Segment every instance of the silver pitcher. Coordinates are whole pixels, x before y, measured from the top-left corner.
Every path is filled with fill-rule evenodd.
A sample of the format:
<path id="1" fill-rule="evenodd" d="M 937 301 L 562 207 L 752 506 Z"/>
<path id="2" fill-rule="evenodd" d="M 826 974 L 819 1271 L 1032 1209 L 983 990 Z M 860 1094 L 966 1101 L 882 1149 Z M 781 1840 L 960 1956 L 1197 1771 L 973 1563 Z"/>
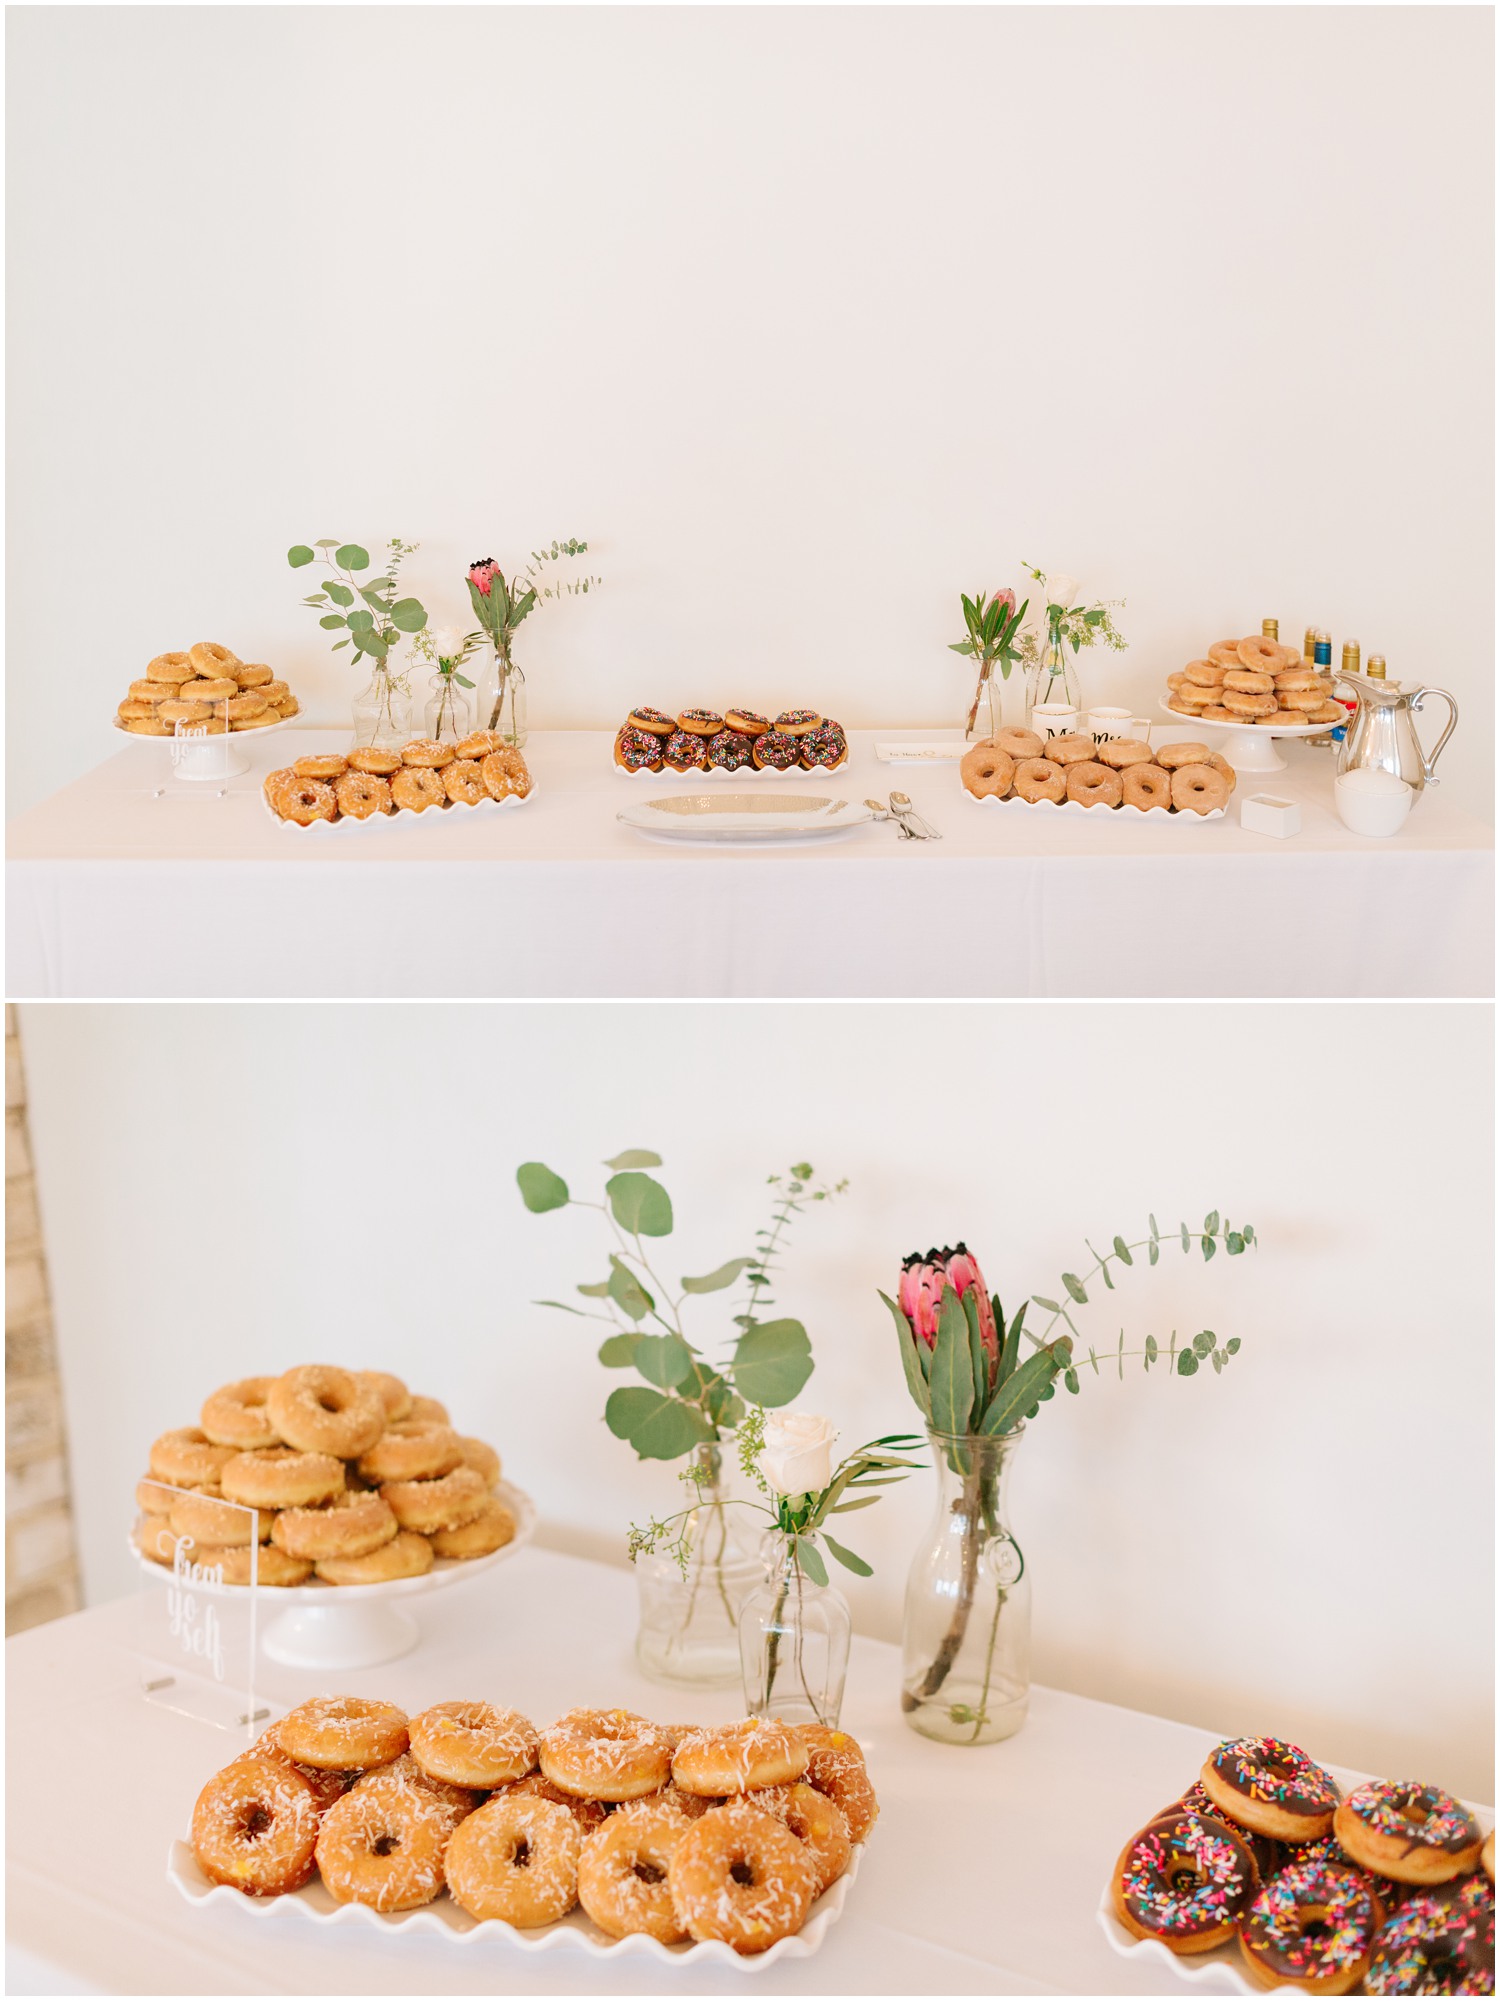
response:
<path id="1" fill-rule="evenodd" d="M 1395 682 L 1339 673 L 1333 677 L 1358 697 L 1358 707 L 1338 751 L 1336 773 L 1360 767 L 1383 768 L 1404 781 L 1419 795 L 1429 781 L 1435 783 L 1434 768 L 1456 725 L 1459 716 L 1454 698 L 1445 690 L 1423 686 L 1409 688 Z M 1450 716 L 1430 756 L 1424 752 L 1413 719 L 1429 695 L 1445 702 Z"/>

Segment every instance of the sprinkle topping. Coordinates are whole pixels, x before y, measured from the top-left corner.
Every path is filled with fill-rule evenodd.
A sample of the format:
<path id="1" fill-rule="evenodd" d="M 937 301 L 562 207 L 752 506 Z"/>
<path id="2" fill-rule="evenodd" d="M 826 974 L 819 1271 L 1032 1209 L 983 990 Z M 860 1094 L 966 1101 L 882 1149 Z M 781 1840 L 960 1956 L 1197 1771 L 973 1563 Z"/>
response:
<path id="1" fill-rule="evenodd" d="M 1408 1854 L 1419 1848 L 1438 1848 L 1454 1854 L 1478 1840 L 1478 1828 L 1471 1815 L 1453 1797 L 1435 1787 L 1415 1782 L 1372 1781 L 1350 1793 L 1349 1808 L 1376 1834 L 1406 1841 Z"/>
<path id="2" fill-rule="evenodd" d="M 1332 1776 L 1311 1760 L 1300 1748 L 1272 1737 L 1253 1737 L 1223 1742 L 1212 1755 L 1213 1771 L 1232 1788 L 1249 1799 L 1273 1804 L 1293 1814 L 1314 1817 L 1326 1814 L 1338 1806 L 1342 1795 Z"/>
<path id="3" fill-rule="evenodd" d="M 1358 1967 L 1370 1948 L 1376 1911 L 1366 1878 L 1356 1871 L 1315 1863 L 1298 1863 L 1282 1871 L 1258 1892 L 1241 1926 L 1245 1948 L 1280 1973 L 1296 1979 L 1320 1979 Z"/>
<path id="4" fill-rule="evenodd" d="M 1250 1859 L 1241 1842 L 1220 1822 L 1189 1811 L 1156 1821 L 1136 1838 L 1125 1859 L 1121 1886 L 1126 1904 L 1145 1929 L 1155 1934 L 1187 1938 L 1232 1924 L 1245 1902 L 1253 1880 Z"/>
<path id="5" fill-rule="evenodd" d="M 1377 1994 L 1445 1993 L 1459 1995 L 1486 1995 L 1494 1993 L 1495 1906 L 1493 1892 L 1485 1879 L 1476 1875 L 1458 1885 L 1412 1895 L 1378 1932 L 1365 1981 L 1366 1991 Z"/>

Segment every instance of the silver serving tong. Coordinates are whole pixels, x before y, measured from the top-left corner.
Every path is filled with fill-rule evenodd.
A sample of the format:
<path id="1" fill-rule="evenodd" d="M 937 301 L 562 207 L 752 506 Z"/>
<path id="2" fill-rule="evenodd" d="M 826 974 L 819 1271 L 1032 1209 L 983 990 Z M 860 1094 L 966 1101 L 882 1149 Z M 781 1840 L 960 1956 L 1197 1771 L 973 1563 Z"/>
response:
<path id="1" fill-rule="evenodd" d="M 930 823 L 917 814 L 908 796 L 900 792 L 893 792 L 890 796 L 891 811 L 900 819 L 903 826 L 910 824 L 915 838 L 924 839 L 941 839 L 941 835 Z"/>

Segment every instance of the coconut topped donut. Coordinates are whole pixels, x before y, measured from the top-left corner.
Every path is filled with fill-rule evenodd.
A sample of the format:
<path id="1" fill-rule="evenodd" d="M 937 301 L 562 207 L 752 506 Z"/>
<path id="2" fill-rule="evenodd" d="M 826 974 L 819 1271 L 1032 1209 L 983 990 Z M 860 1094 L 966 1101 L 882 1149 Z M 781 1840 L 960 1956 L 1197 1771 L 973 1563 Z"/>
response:
<path id="1" fill-rule="evenodd" d="M 660 1790 L 672 1774 L 672 1754 L 667 1740 L 655 1725 L 632 1711 L 571 1710 L 542 1734 L 538 1748 L 541 1773 L 566 1792 L 593 1799 L 619 1802 Z"/>
<path id="2" fill-rule="evenodd" d="M 672 1778 L 683 1791 L 722 1798 L 764 1787 L 784 1785 L 801 1778 L 808 1765 L 808 1748 L 796 1731 L 778 1722 L 750 1716 L 733 1726 L 695 1731 L 682 1740 L 671 1757 Z"/>
<path id="3" fill-rule="evenodd" d="M 412 1753 L 421 1768 L 435 1778 L 466 1787 L 490 1790 L 518 1781 L 535 1770 L 539 1740 L 534 1726 L 522 1714 L 480 1702 L 451 1702 L 435 1705 L 414 1717 L 409 1725 Z"/>
<path id="4" fill-rule="evenodd" d="M 358 1457 L 376 1443 L 386 1428 L 385 1408 L 380 1394 L 347 1370 L 315 1365 L 290 1369 L 273 1384 L 267 1395 L 267 1407 L 273 1424 L 287 1444 L 302 1452 L 327 1453 L 344 1460 Z"/>

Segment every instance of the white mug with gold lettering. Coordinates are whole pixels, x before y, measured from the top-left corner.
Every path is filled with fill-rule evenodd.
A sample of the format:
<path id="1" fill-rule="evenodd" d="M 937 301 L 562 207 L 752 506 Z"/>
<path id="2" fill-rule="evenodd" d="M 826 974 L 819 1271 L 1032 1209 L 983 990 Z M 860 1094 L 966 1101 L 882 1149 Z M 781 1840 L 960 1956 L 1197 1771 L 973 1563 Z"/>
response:
<path id="1" fill-rule="evenodd" d="M 1030 713 L 1030 726 L 1034 733 L 1047 740 L 1076 732 L 1079 720 L 1079 711 L 1076 706 L 1065 704 L 1044 704 L 1034 706 Z"/>
<path id="2" fill-rule="evenodd" d="M 1089 711 L 1087 719 L 1087 731 L 1096 745 L 1115 739 L 1138 739 L 1149 744 L 1152 725 L 1148 719 L 1133 717 L 1127 709 L 1116 707 L 1100 707 Z"/>

